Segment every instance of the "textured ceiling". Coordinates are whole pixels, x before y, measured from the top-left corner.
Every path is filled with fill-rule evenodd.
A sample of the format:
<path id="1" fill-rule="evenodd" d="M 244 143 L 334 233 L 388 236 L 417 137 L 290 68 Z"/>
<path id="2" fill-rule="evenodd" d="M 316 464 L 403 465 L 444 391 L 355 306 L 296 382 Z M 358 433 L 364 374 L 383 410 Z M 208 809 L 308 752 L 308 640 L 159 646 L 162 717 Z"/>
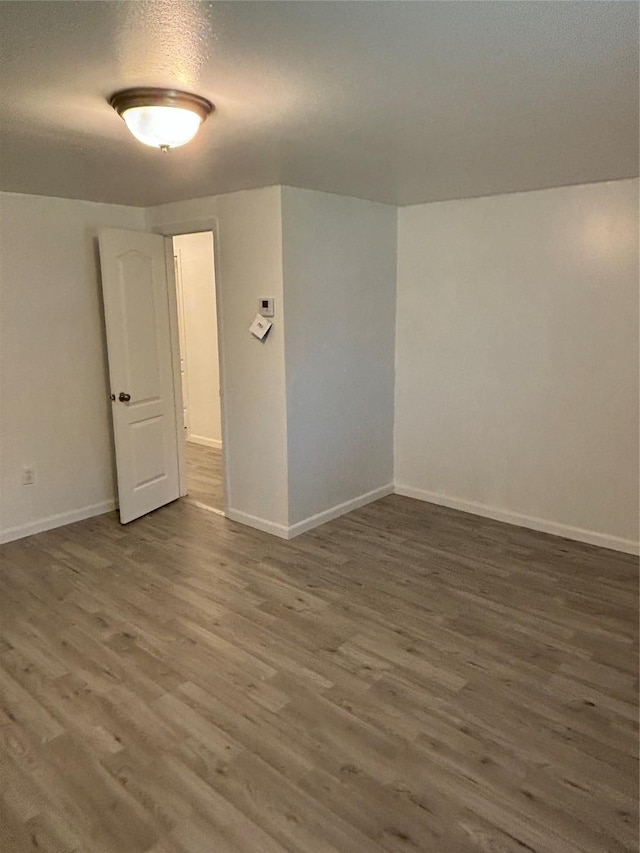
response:
<path id="1" fill-rule="evenodd" d="M 169 0 L 137 0 L 133 2 L 0 2 L 0 189 L 138 205 L 147 205 L 279 183 L 401 204 L 474 196 L 638 175 L 638 5 L 634 2 L 180 2 Z M 217 108 L 194 142 L 165 156 L 136 142 L 105 99 L 115 90 L 136 85 L 168 86 L 188 89 L 212 99 Z"/>

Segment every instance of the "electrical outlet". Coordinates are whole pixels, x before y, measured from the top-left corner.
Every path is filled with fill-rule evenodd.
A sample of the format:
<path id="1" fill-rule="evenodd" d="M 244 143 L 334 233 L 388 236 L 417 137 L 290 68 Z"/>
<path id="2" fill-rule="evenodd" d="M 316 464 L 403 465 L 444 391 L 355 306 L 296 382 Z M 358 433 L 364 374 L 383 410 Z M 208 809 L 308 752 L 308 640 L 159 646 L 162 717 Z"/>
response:
<path id="1" fill-rule="evenodd" d="M 35 483 L 36 478 L 35 473 L 35 469 L 32 467 L 24 466 L 22 474 L 22 485 L 31 485 Z"/>

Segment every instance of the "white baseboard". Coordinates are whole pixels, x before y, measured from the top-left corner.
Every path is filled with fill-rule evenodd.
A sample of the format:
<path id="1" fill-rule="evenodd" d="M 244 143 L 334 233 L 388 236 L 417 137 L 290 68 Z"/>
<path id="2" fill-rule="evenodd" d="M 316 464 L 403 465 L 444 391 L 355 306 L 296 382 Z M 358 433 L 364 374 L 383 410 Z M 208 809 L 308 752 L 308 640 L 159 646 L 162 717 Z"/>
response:
<path id="1" fill-rule="evenodd" d="M 394 485 L 390 483 L 383 486 L 358 496 L 307 518 L 290 526 L 288 529 L 289 533 L 288 538 L 292 538 L 340 516 L 374 501 L 393 493 L 394 491 Z"/>
<path id="2" fill-rule="evenodd" d="M 220 449 L 222 448 L 222 442 L 221 440 L 204 437 L 191 434 L 187 439 L 188 442 Z"/>
<path id="3" fill-rule="evenodd" d="M 118 504 L 112 499 L 74 510 L 49 516 L 39 520 L 0 531 L 0 544 L 12 541 L 82 520 L 114 510 Z"/>
<path id="4" fill-rule="evenodd" d="M 275 523 L 259 517 L 254 516 L 232 508 L 228 507 L 225 515 L 229 519 L 277 536 L 286 539 L 290 538 L 289 533 L 289 529 L 287 526 Z"/>
<path id="5" fill-rule="evenodd" d="M 503 509 L 496 508 L 400 484 L 396 484 L 394 493 L 420 500 L 519 526 L 621 552 L 638 555 L 640 551 L 640 543 L 631 540 L 534 517 Z"/>
<path id="6" fill-rule="evenodd" d="M 291 539 L 324 523 L 390 494 L 394 493 L 394 485 L 390 483 L 358 496 L 298 522 L 289 526 L 278 524 L 243 512 L 229 507 L 226 512 L 226 517 L 230 519 L 285 539 Z"/>

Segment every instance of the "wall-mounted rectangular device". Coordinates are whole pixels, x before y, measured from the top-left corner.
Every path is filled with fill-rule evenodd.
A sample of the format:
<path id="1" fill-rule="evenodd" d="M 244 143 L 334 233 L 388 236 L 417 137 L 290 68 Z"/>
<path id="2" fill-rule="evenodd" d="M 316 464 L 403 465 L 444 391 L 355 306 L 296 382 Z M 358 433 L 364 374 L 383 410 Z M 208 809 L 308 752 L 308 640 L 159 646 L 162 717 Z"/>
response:
<path id="1" fill-rule="evenodd" d="M 269 331 L 273 324 L 269 319 L 267 319 L 258 313 L 255 317 L 250 327 L 250 332 L 259 340 L 264 341 Z"/>
<path id="2" fill-rule="evenodd" d="M 263 297 L 258 300 L 258 310 L 260 314 L 264 317 L 273 317 L 275 313 L 274 298 Z"/>

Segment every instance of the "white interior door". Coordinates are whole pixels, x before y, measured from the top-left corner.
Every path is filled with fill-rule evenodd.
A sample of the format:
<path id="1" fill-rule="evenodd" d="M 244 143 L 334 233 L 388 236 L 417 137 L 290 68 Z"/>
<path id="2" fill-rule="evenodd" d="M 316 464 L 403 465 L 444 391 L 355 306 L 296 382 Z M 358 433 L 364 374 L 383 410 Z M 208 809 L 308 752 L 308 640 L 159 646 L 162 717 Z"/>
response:
<path id="1" fill-rule="evenodd" d="M 99 241 L 116 455 L 120 521 L 126 523 L 180 497 L 180 457 L 178 417 L 182 407 L 179 388 L 174 379 L 179 356 L 173 343 L 172 325 L 175 321 L 173 273 L 173 253 L 170 240 L 157 234 L 108 229 L 99 232 Z"/>

